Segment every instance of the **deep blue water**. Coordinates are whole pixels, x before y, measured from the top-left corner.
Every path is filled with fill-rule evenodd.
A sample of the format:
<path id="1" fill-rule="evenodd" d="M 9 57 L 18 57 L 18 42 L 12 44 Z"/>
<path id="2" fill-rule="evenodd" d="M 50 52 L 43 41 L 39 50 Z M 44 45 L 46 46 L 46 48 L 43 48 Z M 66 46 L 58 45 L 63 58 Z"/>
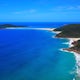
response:
<path id="1" fill-rule="evenodd" d="M 59 49 L 62 48 L 68 47 L 68 45 L 61 43 L 67 42 L 67 40 L 65 39 L 60 39 L 52 38 L 55 34 L 51 32 L 47 31 L 35 30 L 0 30 L 0 80 L 72 80 L 75 75 L 73 72 L 75 69 L 75 59 L 73 54 L 65 52 L 60 51 Z M 28 24 L 20 23 L 23 25 L 29 25 L 31 27 L 60 27 L 58 26 L 63 25 L 62 23 L 56 24 L 48 23 L 50 24 L 44 23 L 45 24 L 37 23 L 36 22 L 34 26 L 32 23 L 32 25 L 28 23 Z M 19 23 L 14 23 L 17 24 L 21 24 Z"/>
<path id="2" fill-rule="evenodd" d="M 59 27 L 65 24 L 77 24 L 75 23 L 80 24 L 80 22 L 0 22 L 0 24 L 10 24 L 19 25 L 31 27 L 35 27 L 44 28 L 44 27 L 48 28 L 52 28 L 55 27 L 53 28 Z"/>

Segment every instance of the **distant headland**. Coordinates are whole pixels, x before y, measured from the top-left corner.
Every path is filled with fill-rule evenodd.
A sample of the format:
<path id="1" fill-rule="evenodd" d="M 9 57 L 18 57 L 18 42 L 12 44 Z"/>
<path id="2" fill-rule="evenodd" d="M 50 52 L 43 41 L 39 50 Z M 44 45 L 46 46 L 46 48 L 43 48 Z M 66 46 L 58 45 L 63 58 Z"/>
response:
<path id="1" fill-rule="evenodd" d="M 62 49 L 65 50 L 78 53 L 79 55 L 80 53 L 80 24 L 69 24 L 67 25 L 62 26 L 59 28 L 57 28 L 52 31 L 56 31 L 55 32 L 59 31 L 61 33 L 56 34 L 56 36 L 54 37 L 59 38 L 66 38 L 70 40 L 71 40 L 73 41 L 69 44 L 71 45 L 73 45 L 68 48 Z"/>
<path id="2" fill-rule="evenodd" d="M 13 24 L 2 24 L 2 25 L 0 25 L 0 27 L 2 30 L 3 28 L 21 28 L 21 27 L 25 27 L 25 26 L 20 26 L 20 25 L 13 25 Z M 27 27 L 27 26 L 26 26 Z"/>

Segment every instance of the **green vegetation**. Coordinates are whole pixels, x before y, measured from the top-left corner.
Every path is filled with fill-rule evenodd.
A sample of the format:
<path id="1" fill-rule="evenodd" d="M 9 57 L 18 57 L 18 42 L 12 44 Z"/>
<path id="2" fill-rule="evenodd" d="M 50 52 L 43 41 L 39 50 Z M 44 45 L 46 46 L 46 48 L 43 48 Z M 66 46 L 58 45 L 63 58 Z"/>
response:
<path id="1" fill-rule="evenodd" d="M 61 31 L 61 33 L 57 34 L 56 37 L 60 38 L 58 37 L 63 38 L 80 38 L 80 24 L 68 24 L 70 25 L 65 25 L 60 27 L 60 28 L 55 29 L 54 31 Z M 62 50 L 72 51 L 80 54 L 80 40 L 76 41 L 75 40 L 72 44 L 75 46 L 65 49 Z"/>
<path id="2" fill-rule="evenodd" d="M 71 37 L 69 38 L 75 38 L 73 37 L 78 38 L 79 37 L 80 39 L 80 24 L 68 24 L 70 25 L 65 25 L 60 27 L 60 28 L 55 29 L 54 31 L 61 31 L 61 33 L 57 34 L 56 37 L 69 37 L 67 38 Z"/>

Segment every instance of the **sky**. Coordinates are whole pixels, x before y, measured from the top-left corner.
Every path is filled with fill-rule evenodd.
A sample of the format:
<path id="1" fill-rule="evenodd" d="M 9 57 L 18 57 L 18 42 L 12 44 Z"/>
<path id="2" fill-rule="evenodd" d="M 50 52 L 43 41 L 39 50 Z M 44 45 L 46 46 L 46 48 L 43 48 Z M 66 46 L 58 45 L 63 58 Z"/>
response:
<path id="1" fill-rule="evenodd" d="M 80 0 L 0 0 L 0 22 L 80 22 Z"/>

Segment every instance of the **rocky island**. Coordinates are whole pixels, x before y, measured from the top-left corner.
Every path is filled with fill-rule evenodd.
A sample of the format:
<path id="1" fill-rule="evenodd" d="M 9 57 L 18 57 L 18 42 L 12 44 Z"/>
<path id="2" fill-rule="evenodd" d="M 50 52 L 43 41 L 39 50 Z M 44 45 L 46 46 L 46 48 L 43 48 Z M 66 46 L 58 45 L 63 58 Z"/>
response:
<path id="1" fill-rule="evenodd" d="M 74 45 L 68 48 L 62 50 L 65 50 L 78 53 L 79 55 L 80 53 L 80 24 L 69 24 L 67 25 L 62 26 L 59 28 L 54 29 L 55 32 L 60 31 L 60 33 L 56 34 L 56 36 L 54 37 L 61 38 L 69 38 L 73 39 L 76 38 L 76 40 L 72 40 L 74 41 L 70 44 L 72 45 Z"/>
<path id="2" fill-rule="evenodd" d="M 20 28 L 23 27 L 22 28 L 26 26 L 13 25 L 14 24 L 2 24 L 1 26 L 0 24 L 0 29 L 9 28 Z"/>

